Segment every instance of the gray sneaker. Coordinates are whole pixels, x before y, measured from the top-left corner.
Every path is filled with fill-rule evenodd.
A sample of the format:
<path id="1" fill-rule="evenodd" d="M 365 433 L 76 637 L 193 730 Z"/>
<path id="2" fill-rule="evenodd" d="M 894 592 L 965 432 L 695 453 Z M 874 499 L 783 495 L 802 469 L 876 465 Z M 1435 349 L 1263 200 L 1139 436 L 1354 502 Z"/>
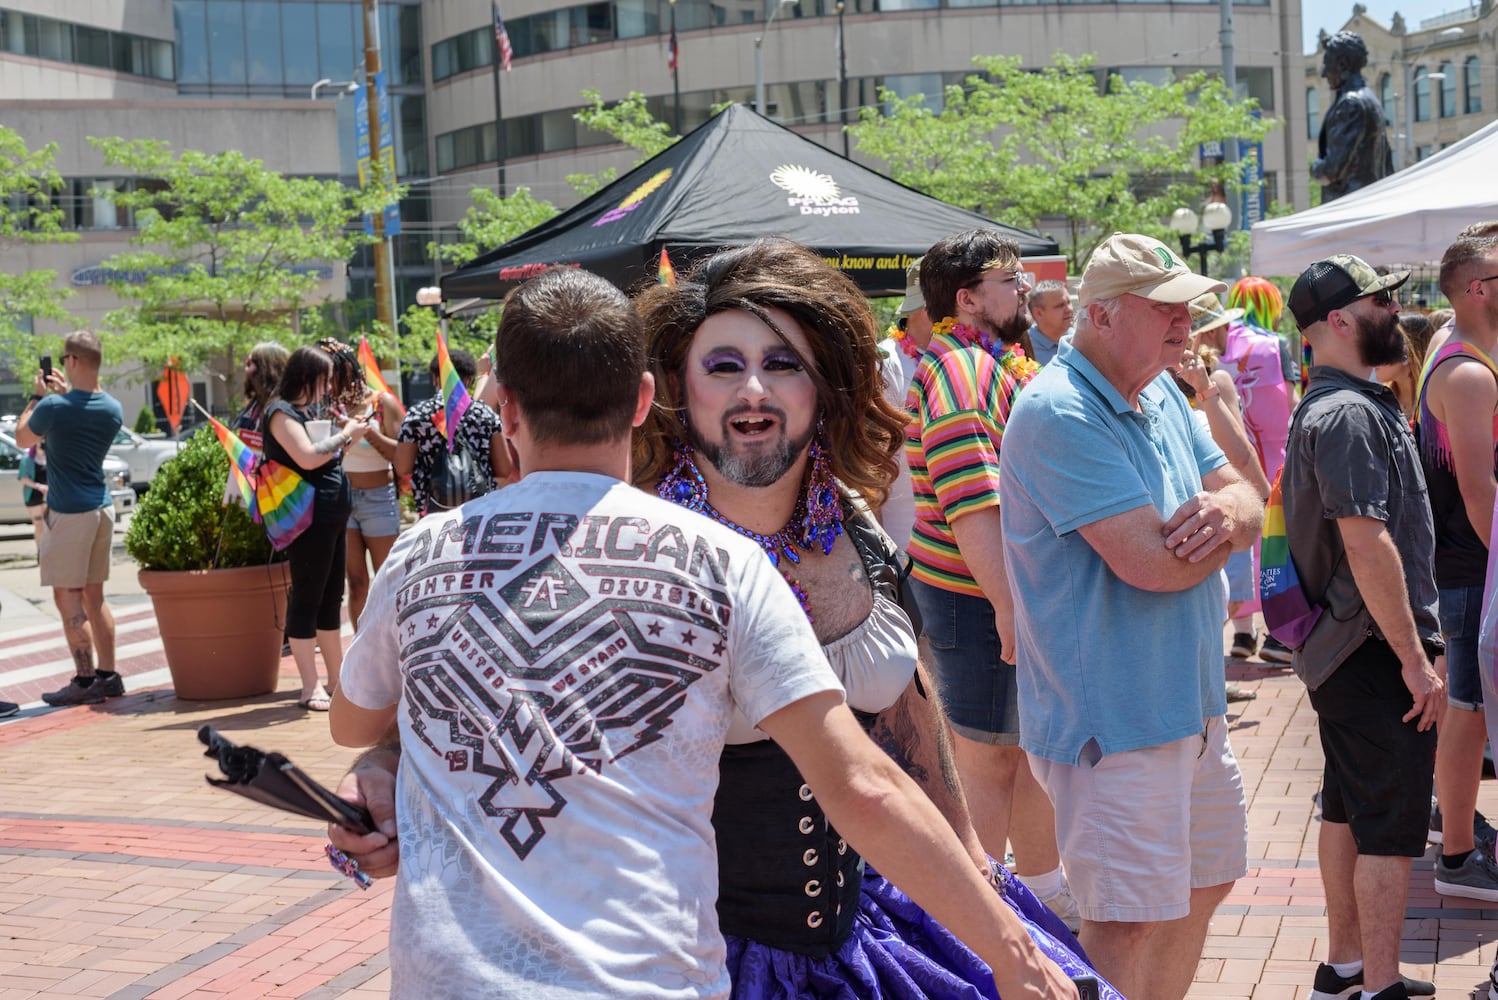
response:
<path id="1" fill-rule="evenodd" d="M 1454 869 L 1448 868 L 1444 862 L 1438 858 L 1434 870 L 1434 888 L 1439 894 L 1488 901 L 1498 901 L 1498 866 L 1479 849 L 1471 852 L 1462 865 Z"/>

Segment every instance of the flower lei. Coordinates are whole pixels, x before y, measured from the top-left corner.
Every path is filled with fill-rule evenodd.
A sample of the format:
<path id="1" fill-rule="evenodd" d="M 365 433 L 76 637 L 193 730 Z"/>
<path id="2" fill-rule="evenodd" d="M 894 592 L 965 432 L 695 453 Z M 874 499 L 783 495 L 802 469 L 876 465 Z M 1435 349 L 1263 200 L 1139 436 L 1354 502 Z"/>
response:
<path id="1" fill-rule="evenodd" d="M 1007 347 L 991 334 L 956 322 L 954 318 L 948 317 L 933 325 L 933 336 L 940 335 L 948 336 L 965 346 L 978 346 L 995 358 L 1004 372 L 1014 379 L 1018 386 L 1022 387 L 1030 382 L 1040 370 L 1041 366 L 1026 354 L 1018 344 Z"/>
<path id="2" fill-rule="evenodd" d="M 907 330 L 901 328 L 896 324 L 891 324 L 886 333 L 887 337 L 895 341 L 902 353 L 911 358 L 918 361 L 923 355 L 923 351 L 910 337 Z"/>

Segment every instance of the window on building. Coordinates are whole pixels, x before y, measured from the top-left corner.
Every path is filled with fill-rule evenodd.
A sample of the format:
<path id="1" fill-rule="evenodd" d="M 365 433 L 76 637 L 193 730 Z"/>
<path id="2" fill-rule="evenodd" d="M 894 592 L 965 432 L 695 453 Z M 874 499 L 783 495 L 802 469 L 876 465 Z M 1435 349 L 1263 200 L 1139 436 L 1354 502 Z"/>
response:
<path id="1" fill-rule="evenodd" d="M 287 85 L 304 85 L 309 87 L 321 78 L 318 59 L 318 31 L 316 5 L 309 2 L 290 2 L 281 4 L 281 46 L 284 78 Z M 349 79 L 344 75 L 335 79 Z"/>
<path id="2" fill-rule="evenodd" d="M 210 82 L 214 84 L 245 85 L 246 78 L 243 7 L 239 4 L 214 2 L 207 4 L 208 30 L 208 54 L 210 69 Z"/>
<path id="3" fill-rule="evenodd" d="M 1320 117 L 1320 93 L 1316 87 L 1307 87 L 1305 98 L 1308 138 L 1315 139 L 1319 138 L 1321 124 Z"/>
<path id="4" fill-rule="evenodd" d="M 1471 56 L 1465 61 L 1464 68 L 1465 114 L 1479 114 L 1482 109 L 1482 103 L 1480 89 L 1480 62 L 1478 56 Z"/>
<path id="5" fill-rule="evenodd" d="M 357 4 L 337 4 L 317 3 L 317 42 L 319 57 L 320 77 L 336 80 L 349 80 L 359 73 L 363 66 L 361 10 Z M 361 41 L 356 44 L 356 36 Z"/>
<path id="6" fill-rule="evenodd" d="M 1413 76 L 1414 92 L 1414 120 L 1418 122 L 1431 120 L 1431 81 L 1429 80 L 1427 67 L 1421 66 L 1415 68 Z"/>
<path id="7" fill-rule="evenodd" d="M 246 48 L 248 56 L 248 83 L 254 86 L 282 86 L 283 78 L 280 12 L 282 5 L 266 0 L 252 0 L 244 4 L 244 17 Z"/>
<path id="8" fill-rule="evenodd" d="M 1448 61 L 1441 64 L 1440 71 L 1442 75 L 1440 82 L 1438 114 L 1443 118 L 1452 117 L 1460 113 L 1457 101 L 1457 74 L 1454 64 Z"/>
<path id="9" fill-rule="evenodd" d="M 178 56 L 178 84 L 206 84 L 208 80 L 207 25 L 206 5 L 203 0 L 176 0 L 174 7 L 174 28 L 179 47 Z"/>
<path id="10" fill-rule="evenodd" d="M 1385 120 L 1391 122 L 1396 120 L 1395 108 L 1394 103 L 1395 99 L 1392 75 L 1386 72 L 1380 75 L 1378 86 L 1379 98 Z"/>

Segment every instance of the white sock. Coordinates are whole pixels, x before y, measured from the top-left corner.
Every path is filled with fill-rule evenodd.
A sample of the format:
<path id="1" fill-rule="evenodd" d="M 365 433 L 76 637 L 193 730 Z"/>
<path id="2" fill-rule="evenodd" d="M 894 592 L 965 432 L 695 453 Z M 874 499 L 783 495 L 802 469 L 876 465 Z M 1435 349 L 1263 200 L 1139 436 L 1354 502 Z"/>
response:
<path id="1" fill-rule="evenodd" d="M 1232 628 L 1235 633 L 1246 633 L 1252 635 L 1256 633 L 1253 614 L 1247 616 L 1235 617 L 1231 619 Z"/>
<path id="2" fill-rule="evenodd" d="M 1343 978 L 1349 978 L 1361 972 L 1363 968 L 1363 963 L 1361 959 L 1356 961 L 1344 963 L 1328 963 L 1337 975 Z"/>
<path id="3" fill-rule="evenodd" d="M 1054 870 L 1044 874 L 1024 876 L 1022 880 L 1038 898 L 1043 900 L 1058 894 L 1064 885 L 1063 869 L 1058 867 Z"/>

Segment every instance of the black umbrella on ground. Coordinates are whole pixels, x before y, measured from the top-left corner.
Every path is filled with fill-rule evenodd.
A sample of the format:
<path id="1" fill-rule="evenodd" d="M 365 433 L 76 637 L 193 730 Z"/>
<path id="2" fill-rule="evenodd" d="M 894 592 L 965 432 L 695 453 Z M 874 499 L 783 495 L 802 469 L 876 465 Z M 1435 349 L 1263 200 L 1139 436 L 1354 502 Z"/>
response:
<path id="1" fill-rule="evenodd" d="M 665 248 L 678 272 L 720 248 L 768 236 L 787 238 L 808 246 L 849 275 L 869 296 L 903 293 L 906 267 L 940 238 L 983 225 L 1003 229 L 1017 241 L 1026 257 L 1057 255 L 1056 241 L 965 211 L 898 183 L 736 104 L 581 203 L 440 279 L 444 299 L 500 298 L 516 283 L 556 264 L 583 267 L 628 290 L 656 277 L 660 251 Z"/>

